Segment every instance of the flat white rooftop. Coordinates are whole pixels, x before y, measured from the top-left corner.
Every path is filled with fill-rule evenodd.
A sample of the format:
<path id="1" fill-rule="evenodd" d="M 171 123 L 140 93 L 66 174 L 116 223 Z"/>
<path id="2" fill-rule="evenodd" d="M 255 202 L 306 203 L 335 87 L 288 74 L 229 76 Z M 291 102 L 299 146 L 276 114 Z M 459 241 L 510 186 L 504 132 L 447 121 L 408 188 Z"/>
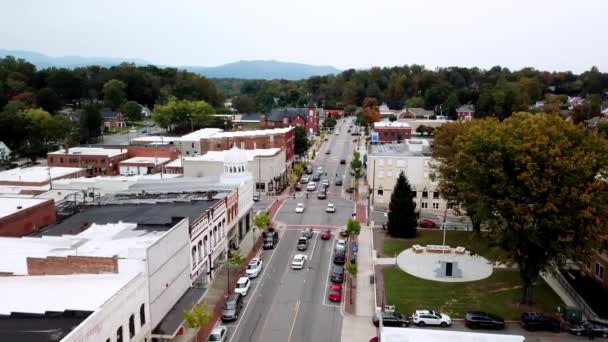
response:
<path id="1" fill-rule="evenodd" d="M 128 150 L 114 149 L 109 149 L 89 147 L 72 147 L 74 148 L 69 148 L 67 154 L 72 155 L 91 155 L 113 157 L 122 154 L 126 154 Z M 51 155 L 66 155 L 65 148 L 57 151 L 48 153 Z"/>
<path id="2" fill-rule="evenodd" d="M 203 161 L 224 162 L 225 157 L 229 151 L 210 151 L 205 154 L 201 156 L 191 157 L 185 157 L 184 159 L 187 161 Z M 267 157 L 276 155 L 281 149 L 277 148 L 271 148 L 269 149 L 262 149 L 246 150 L 242 150 L 247 156 L 248 161 L 252 161 L 255 160 L 255 157 Z"/>
<path id="3" fill-rule="evenodd" d="M 160 165 L 170 161 L 170 158 L 148 157 L 132 157 L 134 158 L 127 159 L 120 162 L 120 164 L 140 164 L 145 165 L 147 164 Z"/>
<path id="4" fill-rule="evenodd" d="M 215 134 L 222 132 L 224 130 L 217 128 L 205 128 L 193 132 L 189 134 L 185 135 L 178 139 L 178 141 L 198 141 L 202 139 L 207 138 Z"/>
<path id="5" fill-rule="evenodd" d="M 258 130 L 252 130 L 228 132 L 223 132 L 215 134 L 210 138 L 226 138 L 235 137 L 258 136 L 262 136 L 276 134 L 281 134 L 289 132 L 294 127 L 287 127 L 283 128 L 268 129 Z"/>
<path id="6" fill-rule="evenodd" d="M 11 169 L 0 172 L 0 181 L 11 182 L 44 182 L 49 180 L 49 172 L 51 179 L 61 178 L 78 172 L 83 170 L 82 168 L 66 167 L 52 167 L 34 166 L 32 167 Z"/>
<path id="7" fill-rule="evenodd" d="M 178 158 L 174 160 L 165 165 L 165 167 L 182 167 L 182 158 Z"/>
<path id="8" fill-rule="evenodd" d="M 43 199 L 29 198 L 20 196 L 18 197 L 4 197 L 0 198 L 0 218 L 14 214 L 28 209 L 48 201 L 48 199 Z"/>
<path id="9" fill-rule="evenodd" d="M 386 128 L 390 127 L 399 128 L 410 128 L 411 126 L 406 122 L 401 122 L 397 121 L 393 122 L 387 121 L 380 121 L 374 123 L 374 127 L 377 128 Z"/>
<path id="10" fill-rule="evenodd" d="M 525 342 L 524 336 L 514 335 L 510 335 L 483 333 L 478 333 L 449 330 L 418 329 L 416 328 L 405 328 L 383 327 L 381 334 L 381 342 L 443 342 L 447 341 L 454 342 Z"/>

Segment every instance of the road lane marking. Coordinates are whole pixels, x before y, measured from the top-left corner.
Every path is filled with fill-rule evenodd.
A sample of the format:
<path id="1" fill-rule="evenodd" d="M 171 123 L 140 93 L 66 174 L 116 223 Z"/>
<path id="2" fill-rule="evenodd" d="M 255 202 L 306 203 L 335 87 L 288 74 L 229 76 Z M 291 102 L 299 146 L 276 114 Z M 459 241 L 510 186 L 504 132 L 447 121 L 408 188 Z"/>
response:
<path id="1" fill-rule="evenodd" d="M 316 245 L 316 244 L 318 240 L 319 235 L 315 232 L 313 232 L 313 236 L 315 236 L 315 240 L 313 246 L 310 257 L 309 258 L 311 262 L 314 254 L 314 253 Z"/>
<path id="2" fill-rule="evenodd" d="M 291 341 L 292 336 L 295 326 L 296 320 L 297 322 L 297 318 L 299 311 L 300 302 L 299 299 L 296 303 L 295 313 L 290 331 L 288 341 L 289 342 Z"/>
<path id="3" fill-rule="evenodd" d="M 329 281 L 330 283 L 329 276 L 330 272 L 333 262 L 333 256 L 335 252 L 334 244 L 335 240 L 335 237 L 329 240 L 331 243 L 332 252 L 331 252 L 329 260 L 329 263 L 326 276 L 325 287 L 322 302 L 323 305 L 326 305 L 327 293 L 329 286 Z M 334 306 L 336 305 L 332 305 L 330 306 Z"/>

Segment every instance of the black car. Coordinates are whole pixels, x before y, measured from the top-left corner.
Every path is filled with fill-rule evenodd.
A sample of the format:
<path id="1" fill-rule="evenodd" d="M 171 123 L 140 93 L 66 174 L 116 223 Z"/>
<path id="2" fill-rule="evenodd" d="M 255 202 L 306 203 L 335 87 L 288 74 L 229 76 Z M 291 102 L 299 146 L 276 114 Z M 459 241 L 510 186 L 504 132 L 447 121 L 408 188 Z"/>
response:
<path id="1" fill-rule="evenodd" d="M 334 264 L 343 265 L 345 264 L 345 251 L 343 250 L 337 250 L 334 255 L 334 261 L 333 259 Z"/>
<path id="2" fill-rule="evenodd" d="M 274 249 L 275 245 L 278 243 L 279 237 L 278 238 L 278 233 L 274 231 L 270 231 L 272 232 L 264 232 L 263 235 L 264 240 L 263 245 L 263 249 Z"/>
<path id="3" fill-rule="evenodd" d="M 325 199 L 327 198 L 326 191 L 324 190 L 322 190 L 318 192 L 317 197 L 319 199 Z"/>
<path id="4" fill-rule="evenodd" d="M 232 321 L 237 320 L 243 305 L 243 300 L 241 295 L 237 293 L 232 293 L 226 302 L 223 307 L 222 316 L 221 318 L 223 322 Z"/>
<path id="5" fill-rule="evenodd" d="M 344 277 L 344 268 L 341 266 L 333 266 L 331 274 L 330 280 L 335 283 L 343 283 Z"/>
<path id="6" fill-rule="evenodd" d="M 568 330 L 569 333 L 579 336 L 584 336 L 601 337 L 608 338 L 608 325 L 599 322 L 593 321 L 587 321 L 580 324 L 572 325 Z"/>
<path id="7" fill-rule="evenodd" d="M 332 152 L 330 150 L 326 150 L 325 154 L 328 155 Z"/>
<path id="8" fill-rule="evenodd" d="M 504 319 L 498 316 L 483 312 L 479 311 L 472 311 L 465 314 L 465 325 L 471 329 L 484 328 L 501 330 L 505 328 L 505 324 Z"/>
<path id="9" fill-rule="evenodd" d="M 315 181 L 316 182 L 320 180 L 321 178 L 321 174 L 319 173 L 315 173 L 312 177 L 312 181 Z"/>
<path id="10" fill-rule="evenodd" d="M 336 179 L 334 184 L 337 186 L 342 186 L 342 179 Z"/>
<path id="11" fill-rule="evenodd" d="M 529 331 L 545 331 L 560 332 L 561 328 L 561 323 L 558 319 L 548 316 L 543 315 L 545 314 L 534 312 L 525 312 L 521 314 L 520 321 L 521 326 L 525 329 Z"/>
<path id="12" fill-rule="evenodd" d="M 410 319 L 396 312 L 381 312 L 375 314 L 372 318 L 372 322 L 377 328 L 381 317 L 383 326 L 390 327 L 408 327 L 411 323 Z"/>
<path id="13" fill-rule="evenodd" d="M 340 162 L 341 166 L 342 165 L 346 164 L 346 160 L 345 159 L 341 159 Z"/>

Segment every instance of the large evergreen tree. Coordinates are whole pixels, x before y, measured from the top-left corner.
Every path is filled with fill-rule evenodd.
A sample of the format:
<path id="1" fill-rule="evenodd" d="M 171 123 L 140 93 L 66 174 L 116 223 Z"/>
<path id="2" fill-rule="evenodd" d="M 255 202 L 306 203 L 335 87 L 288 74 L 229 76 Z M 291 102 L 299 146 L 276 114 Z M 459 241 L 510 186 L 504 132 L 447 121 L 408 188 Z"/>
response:
<path id="1" fill-rule="evenodd" d="M 389 234 L 396 237 L 411 238 L 415 238 L 416 236 L 417 222 L 416 205 L 413 199 L 414 197 L 413 191 L 408 181 L 403 172 L 401 172 L 398 178 L 394 188 L 389 206 L 388 221 L 388 230 Z"/>

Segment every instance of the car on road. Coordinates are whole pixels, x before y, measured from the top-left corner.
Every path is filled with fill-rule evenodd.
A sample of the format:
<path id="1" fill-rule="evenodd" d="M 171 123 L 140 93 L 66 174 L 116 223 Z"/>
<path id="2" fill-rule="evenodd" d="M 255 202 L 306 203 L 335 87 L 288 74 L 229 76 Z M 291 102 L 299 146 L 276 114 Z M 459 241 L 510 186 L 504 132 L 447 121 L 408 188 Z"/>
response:
<path id="1" fill-rule="evenodd" d="M 296 213 L 303 213 L 305 208 L 303 203 L 297 203 L 295 210 Z"/>
<path id="2" fill-rule="evenodd" d="M 317 167 L 317 172 L 318 174 L 322 174 L 323 172 L 323 168 L 324 167 L 321 166 Z"/>
<path id="3" fill-rule="evenodd" d="M 249 278 L 247 277 L 240 277 L 237 282 L 234 292 L 243 296 L 247 295 L 250 288 L 251 282 Z"/>
<path id="4" fill-rule="evenodd" d="M 303 251 L 307 250 L 308 246 L 308 239 L 305 237 L 300 237 L 298 240 L 297 246 L 297 250 L 299 251 Z"/>
<path id="5" fill-rule="evenodd" d="M 263 244 L 263 249 L 274 249 L 274 248 L 278 242 L 279 238 L 278 233 L 275 231 L 271 231 L 269 232 L 263 232 L 264 243 Z"/>
<path id="6" fill-rule="evenodd" d="M 340 133 L 340 132 L 336 130 L 335 133 L 335 135 L 339 135 Z"/>
<path id="7" fill-rule="evenodd" d="M 323 180 L 321 184 L 323 188 L 327 189 L 329 187 L 330 183 L 328 179 L 324 179 L 326 180 Z"/>
<path id="8" fill-rule="evenodd" d="M 495 315 L 480 311 L 471 311 L 466 313 L 464 321 L 466 326 L 472 329 L 485 328 L 490 329 L 501 330 L 505 328 L 505 322 L 503 318 Z"/>
<path id="9" fill-rule="evenodd" d="M 335 213 L 336 209 L 335 205 L 332 203 L 328 203 L 327 205 L 326 212 L 331 213 Z"/>
<path id="10" fill-rule="evenodd" d="M 444 328 L 450 326 L 452 322 L 450 317 L 448 315 L 431 310 L 416 310 L 412 315 L 412 322 L 417 325 L 421 327 L 428 325 L 432 325 L 444 327 Z"/>
<path id="11" fill-rule="evenodd" d="M 344 190 L 348 193 L 353 193 L 354 189 L 352 186 L 349 186 Z"/>
<path id="12" fill-rule="evenodd" d="M 341 166 L 342 165 L 346 164 L 346 160 L 345 159 L 341 159 L 340 162 Z"/>
<path id="13" fill-rule="evenodd" d="M 342 285 L 340 284 L 331 284 L 329 291 L 328 297 L 329 301 L 336 302 L 341 302 L 342 296 Z"/>
<path id="14" fill-rule="evenodd" d="M 335 252 L 334 256 L 333 263 L 339 265 L 344 265 L 345 263 L 346 258 L 345 254 L 346 254 L 344 250 L 339 250 Z"/>
<path id="15" fill-rule="evenodd" d="M 547 316 L 541 313 L 537 312 L 523 312 L 520 317 L 520 324 L 525 330 L 532 331 L 548 331 L 559 332 L 561 329 L 561 322 L 557 319 L 553 317 Z"/>
<path id="16" fill-rule="evenodd" d="M 259 202 L 261 198 L 261 195 L 258 193 L 257 193 L 253 195 L 253 201 L 255 202 Z"/>
<path id="17" fill-rule="evenodd" d="M 311 239 L 313 236 L 313 232 L 312 228 L 308 228 L 303 230 L 302 231 L 301 236 L 307 238 L 307 239 Z"/>
<path id="18" fill-rule="evenodd" d="M 337 240 L 335 248 L 336 251 L 341 250 L 345 250 L 346 242 L 346 241 L 342 239 L 338 239 L 340 240 Z"/>
<path id="19" fill-rule="evenodd" d="M 313 182 L 309 182 L 306 188 L 307 191 L 312 191 L 316 190 L 316 184 L 313 180 Z"/>
<path id="20" fill-rule="evenodd" d="M 325 151 L 326 156 L 327 155 L 331 154 L 331 152 L 329 149 Z"/>
<path id="21" fill-rule="evenodd" d="M 222 314 L 221 318 L 223 322 L 225 322 L 237 320 L 243 305 L 243 298 L 240 294 L 234 293 L 229 296 L 229 297 L 223 307 Z"/>
<path id="22" fill-rule="evenodd" d="M 263 262 L 261 258 L 252 258 L 247 267 L 246 272 L 247 277 L 252 278 L 254 278 L 258 276 L 261 272 L 263 268 Z"/>
<path id="23" fill-rule="evenodd" d="M 327 198 L 327 194 L 325 190 L 326 189 L 322 189 L 318 192 L 317 197 L 319 199 L 325 199 Z"/>
<path id="24" fill-rule="evenodd" d="M 308 176 L 302 176 L 300 180 L 300 183 L 303 184 L 307 184 L 310 180 Z"/>
<path id="25" fill-rule="evenodd" d="M 310 164 L 306 166 L 306 174 L 310 175 L 311 174 L 313 173 L 313 169 L 312 164 L 311 166 Z"/>
<path id="26" fill-rule="evenodd" d="M 587 321 L 580 324 L 570 326 L 568 330 L 569 333 L 574 335 L 581 336 L 599 337 L 608 338 L 608 325 L 604 324 L 594 321 Z"/>
<path id="27" fill-rule="evenodd" d="M 331 232 L 328 228 L 328 230 L 324 231 L 320 236 L 322 240 L 329 240 L 331 237 Z"/>
<path id="28" fill-rule="evenodd" d="M 409 318 L 405 317 L 399 313 L 394 311 L 385 311 L 374 314 L 372 318 L 372 323 L 378 328 L 380 319 L 382 319 L 383 326 L 392 327 L 407 327 L 411 324 L 411 320 Z"/>
<path id="29" fill-rule="evenodd" d="M 343 185 L 342 179 L 336 179 L 334 184 L 337 186 L 342 186 L 342 183 Z"/>
<path id="30" fill-rule="evenodd" d="M 437 226 L 437 224 L 433 221 L 429 219 L 422 219 L 420 222 L 420 227 L 425 228 L 436 228 Z"/>
<path id="31" fill-rule="evenodd" d="M 220 326 L 214 329 L 213 329 L 208 339 L 208 342 L 226 342 L 227 340 L 227 328 L 224 326 Z"/>
<path id="32" fill-rule="evenodd" d="M 336 265 L 333 265 L 331 273 L 330 280 L 335 283 L 343 283 L 344 277 L 344 267 Z"/>
<path id="33" fill-rule="evenodd" d="M 302 269 L 304 266 L 306 259 L 307 261 L 307 256 L 302 254 L 296 254 L 293 258 L 291 265 L 292 269 Z"/>

